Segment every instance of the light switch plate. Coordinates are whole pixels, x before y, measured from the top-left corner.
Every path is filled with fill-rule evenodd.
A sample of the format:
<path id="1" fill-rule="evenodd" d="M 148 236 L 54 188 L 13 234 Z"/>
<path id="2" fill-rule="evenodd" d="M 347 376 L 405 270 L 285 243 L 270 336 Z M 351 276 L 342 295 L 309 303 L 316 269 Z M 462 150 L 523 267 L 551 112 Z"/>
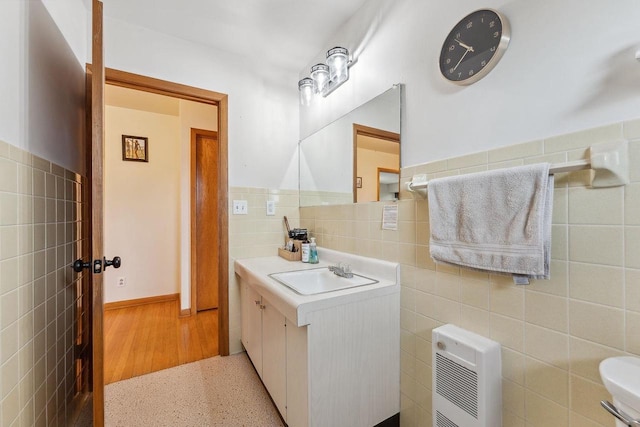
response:
<path id="1" fill-rule="evenodd" d="M 233 200 L 233 214 L 236 215 L 247 215 L 248 213 L 248 205 L 246 200 Z"/>
<path id="2" fill-rule="evenodd" d="M 266 214 L 267 216 L 271 216 L 275 215 L 275 201 L 271 200 L 270 200 L 266 202 Z"/>

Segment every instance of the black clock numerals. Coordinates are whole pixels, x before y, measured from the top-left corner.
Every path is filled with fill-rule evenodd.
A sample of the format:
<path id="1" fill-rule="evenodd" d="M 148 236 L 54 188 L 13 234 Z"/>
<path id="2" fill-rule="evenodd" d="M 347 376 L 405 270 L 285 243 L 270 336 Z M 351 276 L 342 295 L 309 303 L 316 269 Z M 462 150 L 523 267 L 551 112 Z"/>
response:
<path id="1" fill-rule="evenodd" d="M 461 82 L 472 78 L 479 73 L 485 73 L 490 70 L 484 68 L 489 65 L 492 58 L 497 52 L 502 40 L 503 25 L 501 18 L 496 12 L 489 10 L 479 10 L 466 17 L 456 25 L 445 40 L 440 57 L 440 68 L 443 75 L 449 80 Z"/>

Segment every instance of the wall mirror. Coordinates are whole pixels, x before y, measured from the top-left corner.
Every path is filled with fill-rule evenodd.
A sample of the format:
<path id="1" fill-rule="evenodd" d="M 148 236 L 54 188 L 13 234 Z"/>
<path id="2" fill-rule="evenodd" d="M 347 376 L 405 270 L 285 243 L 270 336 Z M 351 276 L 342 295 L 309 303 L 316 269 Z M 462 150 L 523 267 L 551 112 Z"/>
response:
<path id="1" fill-rule="evenodd" d="M 299 142 L 299 186 L 301 207 L 322 205 L 360 203 L 381 200 L 397 200 L 399 190 L 401 97 L 402 85 L 398 84 Z"/>

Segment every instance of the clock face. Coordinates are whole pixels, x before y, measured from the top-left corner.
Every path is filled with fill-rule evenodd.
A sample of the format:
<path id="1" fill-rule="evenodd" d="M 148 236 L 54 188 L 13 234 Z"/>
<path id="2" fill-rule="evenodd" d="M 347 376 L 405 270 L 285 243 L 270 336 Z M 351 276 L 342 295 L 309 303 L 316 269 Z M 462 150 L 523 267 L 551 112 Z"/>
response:
<path id="1" fill-rule="evenodd" d="M 447 79 L 457 84 L 466 85 L 476 82 L 486 75 L 497 63 L 507 48 L 510 38 L 510 30 L 508 22 L 505 17 L 495 11 L 487 9 L 483 9 L 474 12 L 462 19 L 452 30 L 445 40 L 440 55 L 440 69 L 443 76 Z"/>

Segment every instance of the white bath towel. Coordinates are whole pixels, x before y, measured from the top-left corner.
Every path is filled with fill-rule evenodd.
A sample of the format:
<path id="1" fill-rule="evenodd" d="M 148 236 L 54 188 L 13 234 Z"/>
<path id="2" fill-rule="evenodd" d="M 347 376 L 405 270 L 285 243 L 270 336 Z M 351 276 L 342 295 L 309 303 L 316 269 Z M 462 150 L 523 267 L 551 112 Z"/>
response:
<path id="1" fill-rule="evenodd" d="M 478 270 L 525 276 L 537 279 L 549 279 L 549 271 L 551 240 L 551 220 L 553 197 L 553 175 L 549 175 L 549 163 L 537 164 L 430 180 L 428 186 L 428 198 L 431 236 L 430 241 L 430 254 L 435 261 L 473 268 Z"/>

